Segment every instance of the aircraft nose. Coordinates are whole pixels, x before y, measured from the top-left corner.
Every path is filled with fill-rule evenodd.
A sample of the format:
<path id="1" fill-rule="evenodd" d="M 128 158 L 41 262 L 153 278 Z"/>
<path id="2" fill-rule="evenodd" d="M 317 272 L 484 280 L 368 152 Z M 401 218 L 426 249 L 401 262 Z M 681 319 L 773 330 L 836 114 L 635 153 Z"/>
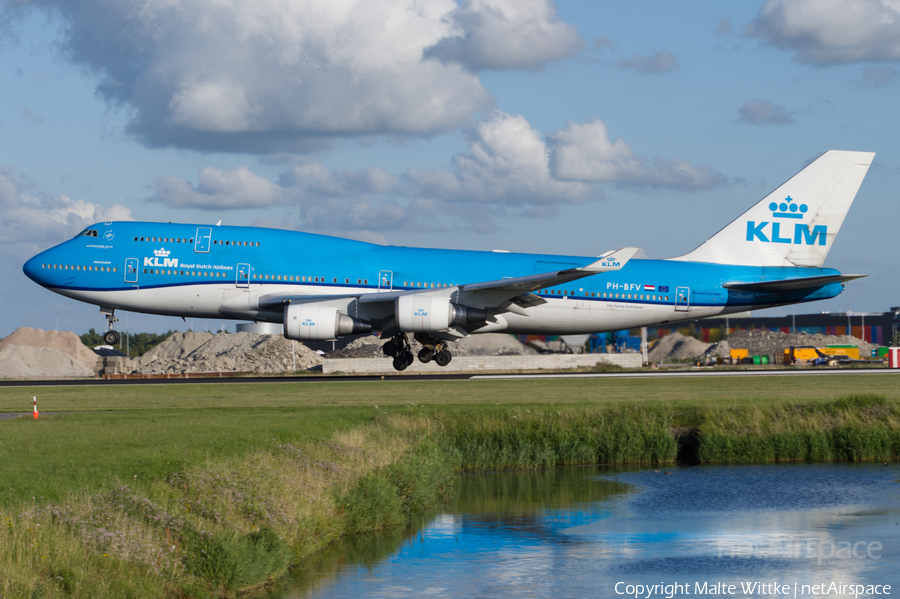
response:
<path id="1" fill-rule="evenodd" d="M 45 253 L 43 252 L 33 257 L 26 262 L 23 267 L 23 271 L 26 276 L 38 284 L 43 284 L 43 278 L 41 274 L 42 259 Z"/>

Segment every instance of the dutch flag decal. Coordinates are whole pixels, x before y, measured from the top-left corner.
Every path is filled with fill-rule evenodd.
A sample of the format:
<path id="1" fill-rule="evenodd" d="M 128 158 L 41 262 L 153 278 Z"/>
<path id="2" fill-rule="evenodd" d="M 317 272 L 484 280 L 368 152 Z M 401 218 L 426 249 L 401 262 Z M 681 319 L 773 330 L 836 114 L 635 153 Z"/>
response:
<path id="1" fill-rule="evenodd" d="M 643 287 L 644 291 L 655 291 L 655 289 L 656 289 L 654 285 L 644 285 Z"/>

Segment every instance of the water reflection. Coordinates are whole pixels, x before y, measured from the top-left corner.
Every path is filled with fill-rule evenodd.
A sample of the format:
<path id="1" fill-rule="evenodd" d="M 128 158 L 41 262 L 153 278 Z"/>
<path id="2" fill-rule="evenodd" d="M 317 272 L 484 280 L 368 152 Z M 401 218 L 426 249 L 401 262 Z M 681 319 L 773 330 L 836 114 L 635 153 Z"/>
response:
<path id="1" fill-rule="evenodd" d="M 348 542 L 307 565 L 282 598 L 309 597 L 614 597 L 628 585 L 686 583 L 692 596 L 705 585 L 735 585 L 734 597 L 772 596 L 772 586 L 742 590 L 742 584 L 760 582 L 798 585 L 827 584 L 891 584 L 896 595 L 900 587 L 900 487 L 897 466 L 866 464 L 707 466 L 674 468 L 669 475 L 649 469 L 569 468 L 536 473 L 460 476 L 454 501 L 445 513 L 417 530 Z M 831 592 L 830 597 L 853 594 Z M 663 587 L 655 596 L 665 596 Z"/>

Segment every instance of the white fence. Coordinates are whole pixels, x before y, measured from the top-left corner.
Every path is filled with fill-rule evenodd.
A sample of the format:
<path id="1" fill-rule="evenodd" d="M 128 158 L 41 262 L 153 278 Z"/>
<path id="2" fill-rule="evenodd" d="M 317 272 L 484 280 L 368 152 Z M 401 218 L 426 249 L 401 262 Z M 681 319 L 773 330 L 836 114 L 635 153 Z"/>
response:
<path id="1" fill-rule="evenodd" d="M 593 367 L 599 364 L 613 364 L 626 368 L 640 368 L 642 364 L 641 354 L 590 354 L 566 355 L 477 356 L 454 357 L 449 365 L 442 368 L 432 362 L 423 364 L 417 360 L 403 372 L 408 373 L 487 372 L 549 369 L 554 370 L 588 367 Z M 323 374 L 345 373 L 396 374 L 390 358 L 325 359 L 323 363 Z"/>

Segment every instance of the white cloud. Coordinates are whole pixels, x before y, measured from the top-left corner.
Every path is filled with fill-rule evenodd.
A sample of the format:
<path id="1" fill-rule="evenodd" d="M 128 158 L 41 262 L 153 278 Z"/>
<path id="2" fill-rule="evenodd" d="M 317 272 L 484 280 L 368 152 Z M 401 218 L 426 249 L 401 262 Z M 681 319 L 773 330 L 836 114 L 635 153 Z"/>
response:
<path id="1" fill-rule="evenodd" d="M 411 170 L 407 175 L 412 186 L 411 193 L 419 196 L 458 201 L 493 203 L 505 203 L 511 205 L 549 204 L 573 204 L 583 202 L 602 195 L 598 189 L 586 183 L 558 180 L 551 175 L 548 149 L 539 132 L 533 129 L 524 117 L 509 115 L 496 110 L 488 119 L 479 122 L 466 136 L 472 153 L 455 157 L 453 171 L 436 170 L 432 171 Z"/>
<path id="2" fill-rule="evenodd" d="M 283 186 L 298 187 L 309 193 L 324 197 L 351 197 L 363 194 L 382 194 L 394 191 L 399 184 L 397 179 L 379 167 L 370 167 L 359 170 L 344 170 L 330 171 L 317 160 L 303 159 L 293 164 L 279 177 L 279 183 Z"/>
<path id="3" fill-rule="evenodd" d="M 551 0 L 479 0 L 459 5 L 453 0 L 254 0 L 116 0 L 24 0 L 12 3 L 6 0 L 6 14 L 21 14 L 29 7 L 38 7 L 63 16 L 62 45 L 66 57 L 102 75 L 98 95 L 134 115 L 128 130 L 148 145 L 255 152 L 304 151 L 342 137 L 390 134 L 428 135 L 471 123 L 474 114 L 492 107 L 494 100 L 471 70 L 482 68 L 535 68 L 573 52 L 579 44 L 576 30 L 557 19 Z"/>
<path id="4" fill-rule="evenodd" d="M 595 117 L 583 124 L 569 122 L 564 129 L 547 136 L 553 154 L 551 161 L 554 176 L 559 180 L 604 183 L 614 183 L 631 186 L 665 188 L 680 190 L 693 190 L 709 188 L 722 184 L 725 180 L 721 174 L 709 167 L 693 165 L 686 159 L 664 159 L 657 157 L 652 160 L 636 155 L 629 144 L 621 139 L 610 141 L 606 124 Z"/>
<path id="5" fill-rule="evenodd" d="M 726 178 L 709 167 L 695 166 L 685 159 L 648 159 L 637 155 L 621 138 L 610 142 L 606 125 L 597 118 L 583 124 L 569 123 L 566 128 L 547 136 L 547 141 L 522 117 L 495 111 L 464 134 L 470 150 L 454 157 L 452 169 L 414 170 L 395 176 L 378 167 L 349 170 L 331 170 L 316 159 L 274 156 L 266 161 L 287 164 L 276 184 L 242 167 L 222 171 L 208 166 L 200 171 L 197 186 L 181 178 L 160 177 L 155 180 L 155 194 L 149 199 L 178 208 L 225 209 L 251 209 L 276 206 L 290 206 L 299 209 L 300 223 L 295 227 L 310 231 L 382 239 L 383 231 L 447 231 L 462 227 L 482 232 L 496 231 L 496 218 L 511 216 L 547 218 L 557 215 L 559 206 L 577 204 L 603 198 L 602 184 L 690 191 L 722 185 Z"/>
<path id="6" fill-rule="evenodd" d="M 64 195 L 56 196 L 45 194 L 30 195 L 24 191 L 35 183 L 10 166 L 0 165 L 0 244 L 9 245 L 2 251 L 18 257 L 29 256 L 52 243 L 57 243 L 74 235 L 88 225 L 98 222 L 117 220 L 133 220 L 129 208 L 117 204 L 107 207 L 81 199 L 72 199 Z"/>
<path id="7" fill-rule="evenodd" d="M 636 55 L 612 63 L 620 69 L 631 70 L 646 74 L 657 74 L 671 72 L 677 69 L 679 65 L 677 59 L 674 54 L 667 50 L 653 52 L 650 56 Z"/>
<path id="8" fill-rule="evenodd" d="M 738 110 L 740 122 L 757 125 L 765 125 L 769 124 L 782 125 L 794 123 L 793 113 L 786 110 L 783 106 L 772 104 L 769 100 L 763 99 L 753 99 L 748 101 Z"/>
<path id="9" fill-rule="evenodd" d="M 211 167 L 205 167 L 199 171 L 199 183 L 196 187 L 183 179 L 167 176 L 158 177 L 154 181 L 154 195 L 148 200 L 160 202 L 174 208 L 229 209 L 258 208 L 289 204 L 294 200 L 294 196 L 285 189 L 250 171 L 245 166 L 239 166 L 233 169 L 222 170 Z"/>
<path id="10" fill-rule="evenodd" d="M 569 56 L 581 50 L 583 44 L 575 28 L 558 20 L 553 3 L 549 0 L 468 0 L 447 15 L 446 20 L 454 25 L 453 31 L 425 50 L 425 56 L 449 63 L 458 63 L 473 71 L 489 69 L 537 69 L 551 61 Z"/>
<path id="11" fill-rule="evenodd" d="M 776 47 L 796 52 L 802 62 L 825 65 L 862 61 L 900 61 L 900 0 L 769 0 L 761 8 L 757 15 L 744 31 L 744 35 L 761 39 Z"/>

